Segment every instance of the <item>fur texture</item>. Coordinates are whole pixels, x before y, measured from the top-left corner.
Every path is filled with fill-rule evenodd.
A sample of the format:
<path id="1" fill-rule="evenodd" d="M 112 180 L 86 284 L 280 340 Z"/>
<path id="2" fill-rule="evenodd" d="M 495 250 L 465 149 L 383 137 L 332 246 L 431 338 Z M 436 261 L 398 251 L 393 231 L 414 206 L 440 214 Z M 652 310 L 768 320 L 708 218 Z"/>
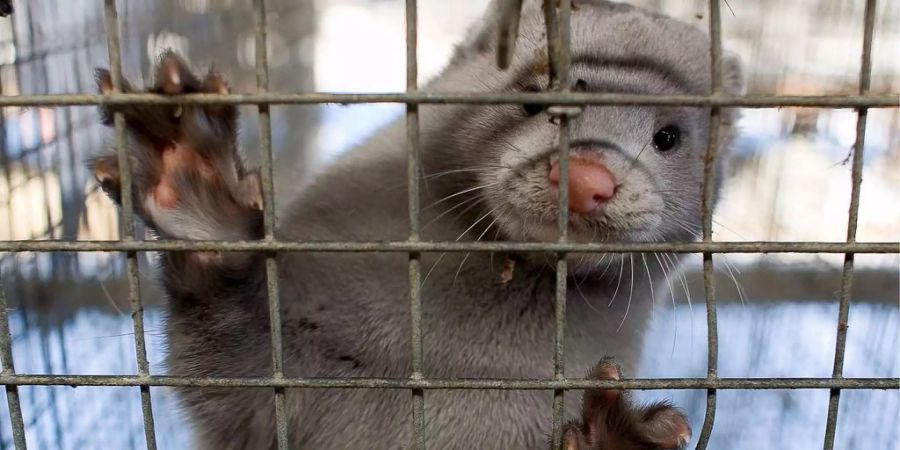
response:
<path id="1" fill-rule="evenodd" d="M 555 240 L 557 205 L 546 174 L 555 155 L 558 130 L 545 112 L 516 105 L 421 105 L 422 235 L 425 240 Z M 425 377 L 552 378 L 555 277 L 552 255 L 472 254 L 423 254 L 423 314 Z M 346 377 L 408 377 L 411 369 L 407 258 L 405 254 L 296 253 L 279 255 L 286 376 Z M 576 242 L 693 240 L 699 233 L 699 203 L 710 110 L 702 108 L 590 107 L 572 121 L 572 153 L 604 162 L 619 182 L 615 198 L 598 214 L 572 217 L 570 238 Z M 258 176 L 242 167 L 234 142 L 235 111 L 232 107 L 122 108 L 125 113 L 135 174 L 135 205 L 149 226 L 168 239 L 253 239 L 262 237 Z M 162 275 L 169 297 L 169 373 L 190 376 L 269 376 L 271 369 L 263 255 L 168 253 L 161 256 Z M 598 0 L 573 2 L 571 80 L 588 91 L 658 94 L 707 94 L 710 88 L 709 41 L 702 32 L 671 19 L 628 6 Z M 323 170 L 279 219 L 277 238 L 289 240 L 402 240 L 407 238 L 405 127 L 401 119 Z M 626 368 L 635 366 L 652 305 L 664 301 L 664 290 L 652 284 L 677 268 L 678 255 L 572 255 L 570 261 L 566 373 L 586 373 L 602 355 L 613 354 Z M 411 431 L 411 395 L 403 390 L 306 389 L 286 391 L 290 439 L 295 448 L 388 449 L 409 446 Z M 543 449 L 550 429 L 551 393 L 538 391 L 426 391 L 426 432 L 430 449 Z M 540 90 L 547 87 L 544 27 L 538 1 L 527 0 L 513 65 L 505 72 L 495 68 L 496 17 L 490 12 L 460 47 L 449 66 L 426 90 L 459 92 Z M 181 389 L 180 396 L 197 433 L 199 449 L 274 449 L 274 403 L 271 389 L 209 389 Z M 216 74 L 195 79 L 176 55 L 166 54 L 160 63 L 154 93 L 224 92 L 226 86 Z M 114 197 L 119 178 L 114 156 L 95 159 L 94 172 Z M 653 136 L 662 127 L 675 124 L 682 132 L 677 147 L 664 152 L 654 149 Z M 730 57 L 725 65 L 728 92 L 740 90 L 738 65 Z M 719 146 L 725 154 L 735 118 L 727 113 Z M 579 410 L 576 394 L 566 396 L 569 413 Z M 107 75 L 100 74 L 101 89 L 110 89 Z"/>

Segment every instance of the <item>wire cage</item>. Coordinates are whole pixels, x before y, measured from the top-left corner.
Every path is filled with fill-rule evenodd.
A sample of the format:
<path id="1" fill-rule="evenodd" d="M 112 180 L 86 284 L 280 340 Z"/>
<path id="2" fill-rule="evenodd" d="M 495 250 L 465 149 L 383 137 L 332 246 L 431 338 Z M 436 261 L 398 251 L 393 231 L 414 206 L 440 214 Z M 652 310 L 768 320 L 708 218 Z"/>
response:
<path id="1" fill-rule="evenodd" d="M 898 242 L 856 242 L 867 116 L 871 108 L 900 108 L 900 96 L 871 94 L 873 32 L 876 16 L 876 0 L 866 0 L 859 86 L 855 95 L 725 95 L 722 89 L 721 1 L 708 2 L 712 89 L 708 95 L 659 96 L 571 92 L 568 81 L 571 2 L 543 2 L 550 58 L 551 93 L 427 93 L 419 90 L 417 53 L 418 17 L 416 0 L 406 0 L 406 92 L 388 94 L 336 94 L 271 91 L 267 41 L 267 1 L 253 1 L 256 93 L 249 94 L 196 94 L 165 97 L 148 94 L 122 94 L 122 26 L 142 16 L 140 11 L 118 12 L 115 0 L 105 0 L 102 16 L 106 28 L 82 35 L 95 51 L 107 50 L 114 89 L 111 95 L 84 94 L 3 95 L 0 108 L 36 108 L 29 113 L 46 114 L 50 107 L 135 104 L 243 104 L 257 108 L 264 207 L 265 238 L 257 241 L 198 241 L 144 240 L 135 224 L 122 112 L 114 114 L 115 136 L 122 179 L 121 237 L 117 240 L 70 241 L 57 238 L 79 224 L 67 222 L 48 206 L 35 234 L 0 241 L 0 252 L 63 258 L 82 252 L 117 252 L 126 255 L 124 270 L 133 320 L 136 373 L 131 375 L 49 375 L 17 374 L 13 362 L 7 300 L 0 289 L 0 383 L 5 387 L 15 449 L 26 450 L 25 428 L 19 395 L 19 386 L 136 386 L 140 391 L 146 448 L 157 448 L 151 392 L 152 387 L 268 387 L 274 391 L 277 446 L 281 450 L 289 448 L 284 390 L 291 388 L 401 389 L 411 392 L 414 448 L 425 449 L 425 390 L 446 389 L 552 390 L 552 447 L 560 448 L 564 395 L 570 390 L 593 388 L 648 389 L 705 389 L 706 411 L 697 449 L 707 448 L 715 419 L 718 391 L 734 389 L 817 389 L 830 391 L 824 449 L 834 448 L 841 392 L 850 389 L 900 389 L 899 378 L 846 378 L 843 374 L 855 256 L 859 254 L 899 254 Z M 703 230 L 701 242 L 627 243 L 575 243 L 567 241 L 568 208 L 559 207 L 557 242 L 433 242 L 420 239 L 419 152 L 419 106 L 425 104 L 523 104 L 547 105 L 559 125 L 560 206 L 568 202 L 569 123 L 583 105 L 684 106 L 711 108 L 711 123 L 701 196 Z M 405 103 L 409 228 L 407 240 L 390 242 L 282 241 L 275 238 L 275 201 L 271 109 L 272 105 Z M 858 115 L 852 157 L 852 184 L 845 242 L 729 242 L 712 240 L 713 170 L 722 109 L 788 107 L 853 108 Z M 706 307 L 708 361 L 706 378 L 599 380 L 580 379 L 564 372 L 567 278 L 566 254 L 573 252 L 668 252 L 701 254 Z M 556 254 L 554 377 L 546 379 L 439 379 L 424 377 L 421 280 L 421 254 L 431 252 L 489 252 L 493 251 L 550 252 Z M 396 252 L 408 254 L 411 373 L 404 378 L 317 378 L 285 376 L 283 363 L 277 252 Z M 138 264 L 142 254 L 155 251 L 249 251 L 265 253 L 273 374 L 265 378 L 194 377 L 150 374 Z M 714 257 L 726 253 L 823 253 L 844 255 L 832 376 L 825 378 L 727 378 L 718 376 L 718 341 Z M 15 161 L 36 155 L 36 164 L 43 164 L 41 145 L 61 145 L 74 153 L 70 137 L 95 116 L 91 112 L 65 121 L 74 124 L 54 140 L 14 155 L 2 152 L 6 180 L 12 180 Z M 513 47 L 522 0 L 507 0 L 498 65 L 506 64 Z M 41 60 L 64 50 L 46 49 L 24 57 Z M 77 158 L 64 160 L 75 178 Z M 85 90 L 85 84 L 75 72 L 74 85 Z M 50 77 L 46 74 L 26 78 L 47 81 Z M 101 11 L 86 10 L 85 14 L 101 15 Z M 105 47 L 96 41 L 106 36 Z M 39 183 L 53 183 L 45 179 L 34 179 Z"/>

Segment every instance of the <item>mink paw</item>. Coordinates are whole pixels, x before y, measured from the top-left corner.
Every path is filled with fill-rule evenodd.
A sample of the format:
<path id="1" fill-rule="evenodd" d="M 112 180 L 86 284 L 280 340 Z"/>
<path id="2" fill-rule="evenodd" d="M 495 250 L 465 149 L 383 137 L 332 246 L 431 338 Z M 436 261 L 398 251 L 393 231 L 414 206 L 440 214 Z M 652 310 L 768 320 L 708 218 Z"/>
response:
<path id="1" fill-rule="evenodd" d="M 628 391 L 612 389 L 589 389 L 584 392 L 581 422 L 571 422 L 563 428 L 563 449 L 568 450 L 646 450 L 683 449 L 690 440 L 691 432 L 687 418 L 679 409 L 666 402 L 660 402 L 647 405 L 638 405 L 633 402 Z M 611 357 L 602 359 L 592 370 L 589 377 L 601 380 L 617 380 L 621 378 L 621 370 Z"/>
<path id="2" fill-rule="evenodd" d="M 262 209 L 262 197 L 258 173 L 244 169 L 237 145 L 237 108 L 233 105 L 176 105 L 131 104 L 127 105 L 102 105 L 101 117 L 104 124 L 112 125 L 115 112 L 121 112 L 125 119 L 126 143 L 133 174 L 133 195 L 136 211 L 148 225 L 168 237 L 188 239 L 222 239 L 247 238 L 247 227 L 256 212 Z M 168 50 L 160 58 L 155 68 L 153 85 L 144 90 L 135 89 L 126 79 L 122 81 L 121 91 L 125 93 L 143 92 L 164 95 L 173 95 L 197 93 L 228 94 L 227 84 L 216 71 L 210 70 L 202 79 L 192 73 L 183 58 Z M 121 181 L 117 154 L 108 154 L 92 159 L 90 165 L 99 183 L 112 198 L 118 201 Z M 100 69 L 96 75 L 100 93 L 109 94 L 114 89 L 109 71 Z"/>

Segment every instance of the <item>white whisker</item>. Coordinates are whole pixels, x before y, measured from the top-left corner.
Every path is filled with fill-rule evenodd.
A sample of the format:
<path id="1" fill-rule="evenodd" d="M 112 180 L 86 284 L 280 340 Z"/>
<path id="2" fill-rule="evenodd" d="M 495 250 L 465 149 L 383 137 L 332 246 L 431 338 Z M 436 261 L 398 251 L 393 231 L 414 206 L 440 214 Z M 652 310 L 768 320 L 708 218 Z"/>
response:
<path id="1" fill-rule="evenodd" d="M 626 309 L 624 314 L 622 320 L 616 330 L 617 334 L 624 324 L 628 316 L 629 311 L 632 300 L 634 288 L 634 261 L 633 254 L 629 254 L 630 264 L 630 280 L 631 278 L 628 300 L 626 305 Z"/>
<path id="2" fill-rule="evenodd" d="M 453 284 L 455 284 L 460 273 L 464 265 L 471 253 L 467 251 L 457 270 L 454 276 Z M 484 230 L 478 237 L 475 242 L 480 241 L 488 231 L 488 230 L 502 217 L 498 215 Z"/>
<path id="3" fill-rule="evenodd" d="M 453 206 L 431 220 L 422 227 L 421 230 L 424 230 L 447 214 L 464 205 L 473 201 L 480 200 L 480 197 L 476 196 L 469 199 L 463 201 Z"/>
<path id="4" fill-rule="evenodd" d="M 660 258 L 658 253 L 654 253 L 659 266 L 663 272 L 670 295 L 672 305 L 673 319 L 673 343 L 670 357 L 674 357 L 678 334 L 677 308 L 673 286 L 673 284 L 671 280 L 667 269 Z"/>
<path id="5" fill-rule="evenodd" d="M 617 295 L 617 293 L 619 289 L 622 277 L 624 268 L 624 254 L 620 260 L 620 269 L 618 278 L 615 290 L 613 295 L 608 305 L 608 307 L 612 306 L 613 303 Z"/>
<path id="6" fill-rule="evenodd" d="M 728 260 L 725 254 L 721 255 L 728 273 L 733 282 L 738 294 L 740 301 L 741 305 L 745 305 L 745 296 L 742 287 L 736 278 L 734 271 L 738 271 L 738 275 L 740 273 L 737 268 L 733 268 L 732 264 Z"/>
<path id="7" fill-rule="evenodd" d="M 690 324 L 690 348 L 693 348 L 694 328 L 694 321 L 693 323 L 694 314 L 691 296 L 687 281 L 684 272 L 680 270 L 670 254 L 662 254 L 664 259 L 669 262 L 672 271 L 679 271 L 679 280 L 684 290 L 688 306 L 691 319 Z"/>
<path id="8" fill-rule="evenodd" d="M 499 182 L 493 182 L 473 187 L 468 188 L 449 195 L 430 204 L 422 208 L 423 211 L 430 208 L 435 206 L 457 196 L 461 195 L 489 187 L 499 184 Z"/>

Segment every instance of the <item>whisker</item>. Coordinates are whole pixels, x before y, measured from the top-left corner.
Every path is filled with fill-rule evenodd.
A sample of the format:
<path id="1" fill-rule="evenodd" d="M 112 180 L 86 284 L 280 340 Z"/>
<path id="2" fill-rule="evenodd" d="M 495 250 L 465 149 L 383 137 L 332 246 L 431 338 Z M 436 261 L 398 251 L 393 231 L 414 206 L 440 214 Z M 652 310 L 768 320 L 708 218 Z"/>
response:
<path id="1" fill-rule="evenodd" d="M 126 314 L 117 306 L 115 302 L 102 279 L 99 279 L 98 281 L 105 298 L 120 316 Z"/>
<path id="2" fill-rule="evenodd" d="M 615 290 L 613 295 L 608 305 L 608 307 L 612 306 L 613 303 L 617 295 L 617 293 L 619 289 L 622 277 L 624 268 L 624 256 L 623 254 L 620 260 L 620 269 L 618 278 Z"/>
<path id="3" fill-rule="evenodd" d="M 738 237 L 739 238 L 744 240 L 748 240 L 750 239 L 740 233 L 729 227 L 725 225 L 721 222 L 715 219 L 712 219 L 712 222 L 717 225 L 721 227 L 725 230 L 732 233 Z"/>
<path id="4" fill-rule="evenodd" d="M 624 324 L 628 316 L 632 299 L 634 288 L 634 261 L 633 254 L 629 254 L 630 266 L 630 280 L 631 278 L 628 300 L 626 305 L 626 309 L 622 320 L 616 330 L 617 334 Z"/>
<path id="5" fill-rule="evenodd" d="M 439 178 L 448 175 L 458 173 L 485 172 L 484 168 L 485 169 L 493 168 L 504 169 L 510 169 L 510 166 L 500 165 L 499 164 L 495 165 L 490 164 L 477 167 L 463 168 L 454 169 L 428 174 L 427 174 L 422 177 L 426 179 L 430 179 Z"/>
<path id="6" fill-rule="evenodd" d="M 489 169 L 493 168 L 498 169 L 512 169 L 512 167 L 498 164 L 485 164 L 481 166 L 455 169 L 429 174 L 424 173 L 425 168 L 422 168 L 420 175 L 420 180 L 426 181 L 448 175 L 453 173 L 476 172 L 488 172 L 484 169 Z M 379 191 L 390 191 L 403 188 L 407 185 L 406 181 L 401 183 L 396 184 L 379 189 Z"/>
<path id="7" fill-rule="evenodd" d="M 686 278 L 686 276 L 682 270 L 679 274 L 679 280 L 684 290 L 688 306 L 691 319 L 690 326 L 690 348 L 693 348 L 694 326 L 693 318 L 694 314 L 690 292 Z M 672 271 L 679 270 L 675 261 L 673 260 L 671 255 L 664 253 L 663 258 L 669 262 Z"/>
<path id="8" fill-rule="evenodd" d="M 689 233 L 690 234 L 697 234 L 702 230 L 691 228 L 683 222 L 677 220 L 671 221 L 681 229 Z"/>
<path id="9" fill-rule="evenodd" d="M 598 228 L 594 227 L 596 228 L 593 228 L 593 232 L 591 237 L 589 241 L 589 243 L 593 243 L 595 238 L 597 234 Z M 577 265 L 579 268 L 588 254 L 587 253 L 583 253 Z M 577 284 L 577 279 L 576 282 Z"/>
<path id="10" fill-rule="evenodd" d="M 479 218 L 468 228 L 459 235 L 456 239 L 457 242 L 470 231 L 479 223 L 483 220 L 489 216 L 498 209 L 504 205 L 499 205 L 484 214 Z"/>
<path id="11" fill-rule="evenodd" d="M 652 135 L 642 147 L 638 154 L 631 161 L 630 166 L 628 171 L 624 174 L 623 179 L 627 178 L 637 165 L 638 160 L 643 153 L 652 141 L 653 140 Z"/>
<path id="12" fill-rule="evenodd" d="M 725 254 L 721 255 L 728 273 L 734 284 L 736 289 L 742 306 L 745 305 L 745 298 L 744 293 L 742 287 L 736 278 L 734 271 L 738 271 L 735 267 L 733 272 L 732 268 L 732 264 L 728 260 Z"/>
<path id="13" fill-rule="evenodd" d="M 430 276 L 437 266 L 445 256 L 446 256 L 447 252 L 442 252 L 426 274 L 425 276 L 420 283 L 420 289 L 425 286 L 425 284 Z"/>
<path id="14" fill-rule="evenodd" d="M 651 320 L 654 314 L 655 306 L 655 301 L 654 284 L 652 279 L 652 275 L 647 264 L 645 254 L 641 252 L 641 259 L 646 272 L 648 277 L 648 282 L 650 290 L 651 300 Z"/>
<path id="15" fill-rule="evenodd" d="M 604 256 L 609 255 L 611 256 L 604 269 L 598 278 L 603 278 L 603 277 L 608 270 L 610 268 L 614 258 L 611 253 L 605 253 Z M 602 261 L 602 257 L 600 261 L 601 263 Z M 599 266 L 599 261 L 598 264 Z"/>
<path id="16" fill-rule="evenodd" d="M 576 279 L 575 287 L 581 298 L 584 302 L 591 310 L 597 313 L 601 312 L 595 307 L 594 307 L 584 294 L 580 287 L 581 283 L 578 283 Z M 582 282 L 588 278 L 588 276 L 585 276 L 582 281 Z"/>
<path id="17" fill-rule="evenodd" d="M 673 343 L 670 358 L 674 357 L 678 335 L 678 331 L 677 308 L 673 286 L 667 269 L 660 258 L 659 253 L 653 252 L 658 264 L 663 272 L 670 295 L 673 310 Z"/>
<path id="18" fill-rule="evenodd" d="M 442 213 L 431 220 L 422 227 L 421 230 L 424 230 L 447 214 L 464 205 L 473 201 L 477 201 L 475 202 L 481 201 L 481 197 L 475 196 L 463 201 L 448 209 Z"/>
<path id="19" fill-rule="evenodd" d="M 499 182 L 494 182 L 488 183 L 481 185 L 468 188 L 449 195 L 430 204 L 420 209 L 425 210 L 431 208 L 452 198 L 468 193 L 489 187 L 499 184 Z"/>
<path id="20" fill-rule="evenodd" d="M 460 273 L 464 265 L 471 253 L 467 251 L 457 270 L 454 276 L 453 284 L 455 284 Z M 502 216 L 498 215 L 484 230 L 478 237 L 475 241 L 476 242 L 480 241 L 492 226 L 497 223 L 497 222 Z"/>

